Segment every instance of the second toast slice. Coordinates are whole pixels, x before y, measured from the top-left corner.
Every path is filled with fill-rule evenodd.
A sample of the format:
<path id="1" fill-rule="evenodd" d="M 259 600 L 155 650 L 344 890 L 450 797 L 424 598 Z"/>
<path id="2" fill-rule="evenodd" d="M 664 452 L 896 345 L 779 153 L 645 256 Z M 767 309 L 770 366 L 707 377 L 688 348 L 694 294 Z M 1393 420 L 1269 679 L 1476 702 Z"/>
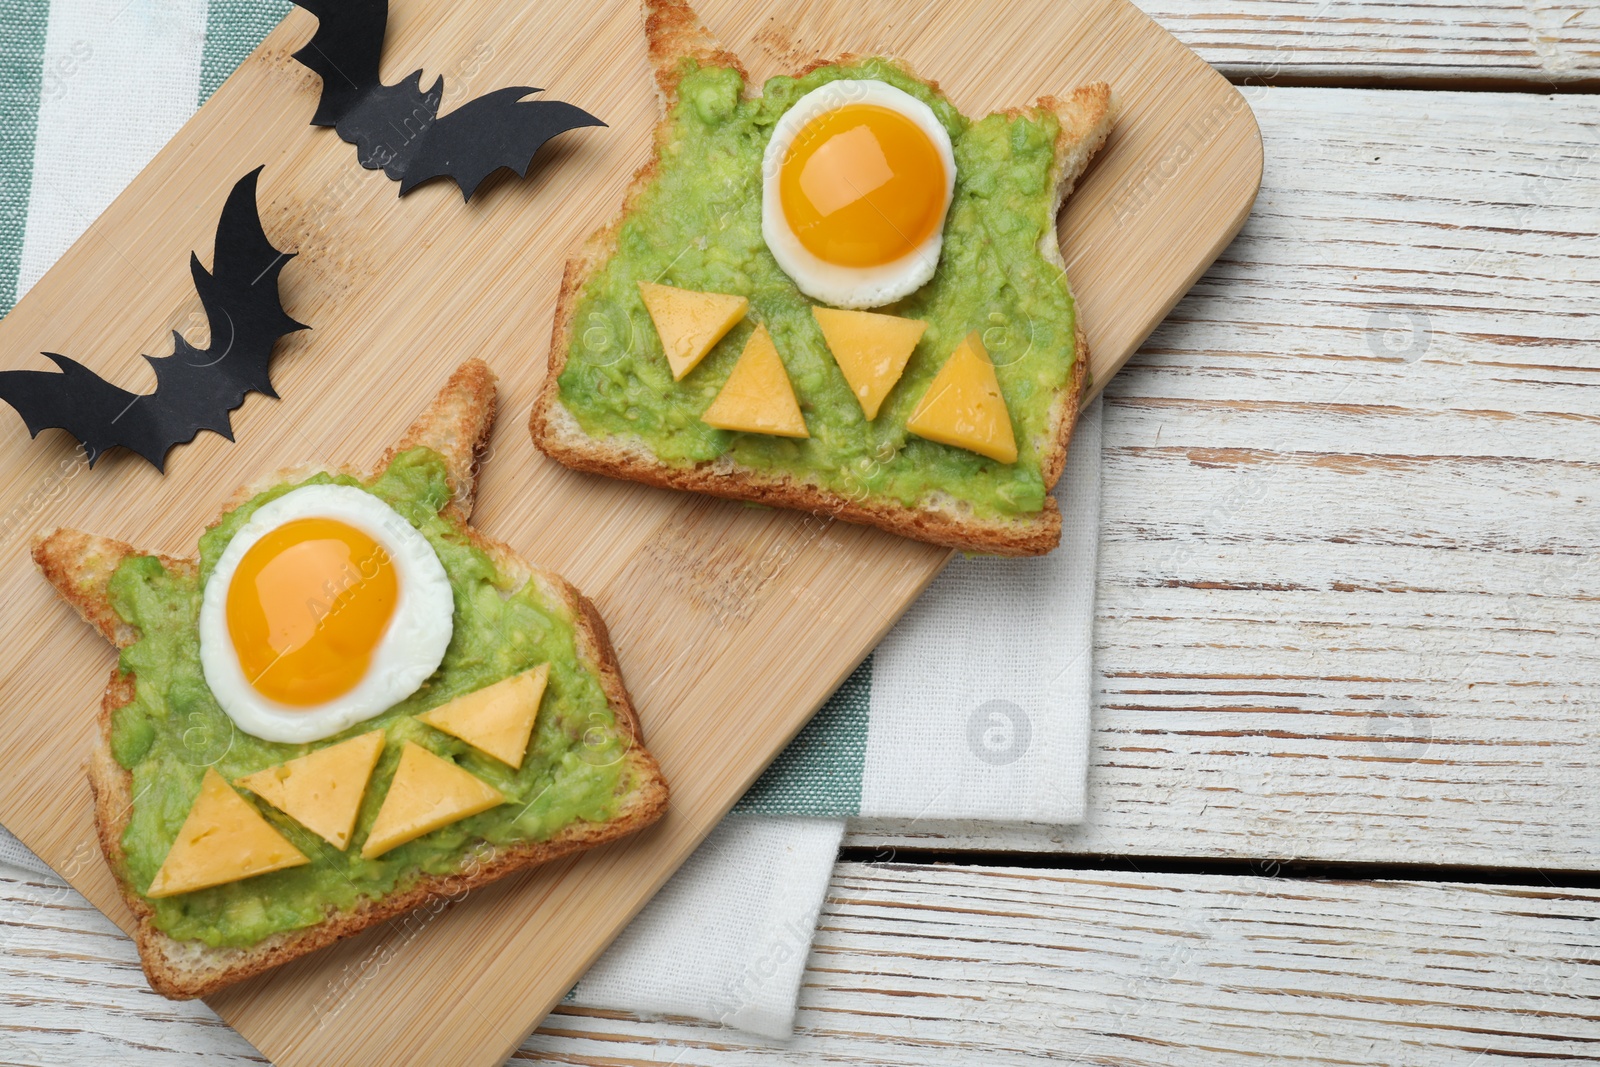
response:
<path id="1" fill-rule="evenodd" d="M 848 57 L 768 82 L 763 97 L 744 96 L 745 71 L 679 0 L 646 0 L 646 35 L 664 110 L 652 160 L 636 175 L 620 219 L 595 234 L 566 267 L 556 313 L 547 379 L 530 420 L 539 448 L 571 468 L 655 485 L 804 510 L 967 551 L 1012 555 L 1041 554 L 1058 544 L 1062 519 L 1050 492 L 1060 476 L 1087 375 L 1088 352 L 1066 280 L 1054 221 L 1059 207 L 1110 130 L 1115 108 L 1107 85 L 1092 85 L 973 122 L 959 115 L 937 89 L 896 61 Z M 813 304 L 776 265 L 761 239 L 760 138 L 772 119 L 810 88 L 839 78 L 880 79 L 929 103 L 953 133 L 957 171 L 939 271 L 923 289 L 882 311 L 928 322 L 929 328 L 875 419 L 864 419 L 810 315 Z M 1014 423 L 1018 460 L 1008 464 L 908 433 L 907 417 L 959 340 L 976 330 L 986 341 Z M 728 432 L 701 418 L 755 328 L 770 327 L 810 431 L 805 439 Z M 643 282 L 749 297 L 751 313 L 690 374 L 675 382 L 636 287 Z M 724 157 L 742 151 L 748 158 L 734 166 Z"/>

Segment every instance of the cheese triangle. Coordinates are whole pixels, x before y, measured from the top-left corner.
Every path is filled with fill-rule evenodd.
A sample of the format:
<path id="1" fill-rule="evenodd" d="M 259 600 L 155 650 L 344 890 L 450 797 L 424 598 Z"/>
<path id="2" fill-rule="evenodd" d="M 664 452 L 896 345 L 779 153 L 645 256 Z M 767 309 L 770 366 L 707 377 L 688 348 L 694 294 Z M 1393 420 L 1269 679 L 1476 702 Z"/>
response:
<path id="1" fill-rule="evenodd" d="M 714 345 L 746 315 L 749 300 L 741 296 L 685 290 L 656 283 L 640 281 L 638 285 L 644 302 L 658 333 L 675 380 L 680 380 L 699 364 Z"/>
<path id="2" fill-rule="evenodd" d="M 281 834 L 252 805 L 231 788 L 214 768 L 205 770 L 200 792 L 145 896 L 152 899 L 172 896 L 308 863 L 309 859 Z"/>
<path id="3" fill-rule="evenodd" d="M 815 307 L 811 308 L 829 348 L 869 421 L 874 419 L 888 393 L 900 378 L 913 350 L 927 328 L 926 321 L 872 312 Z"/>
<path id="4" fill-rule="evenodd" d="M 722 389 L 702 416 L 702 421 L 717 428 L 806 439 L 809 435 L 784 365 L 765 326 L 760 324 L 751 336 Z"/>
<path id="5" fill-rule="evenodd" d="M 235 785 L 243 786 L 341 850 L 348 846 L 368 780 L 384 748 L 384 731 L 377 730 L 266 769 L 238 780 Z"/>
<path id="6" fill-rule="evenodd" d="M 1004 463 L 1014 463 L 1018 454 L 1010 417 L 994 369 L 978 333 L 975 329 L 957 347 L 928 388 L 907 423 L 910 432 L 933 441 L 969 450 Z"/>
<path id="7" fill-rule="evenodd" d="M 457 698 L 418 716 L 420 720 L 471 745 L 516 769 L 521 766 L 548 680 L 551 665 L 544 663 L 532 669 Z"/>
<path id="8" fill-rule="evenodd" d="M 415 742 L 409 741 L 404 745 L 399 763 L 382 805 L 360 853 L 363 858 L 372 859 L 425 834 L 503 803 L 505 799 L 500 792 L 453 763 L 434 754 Z"/>

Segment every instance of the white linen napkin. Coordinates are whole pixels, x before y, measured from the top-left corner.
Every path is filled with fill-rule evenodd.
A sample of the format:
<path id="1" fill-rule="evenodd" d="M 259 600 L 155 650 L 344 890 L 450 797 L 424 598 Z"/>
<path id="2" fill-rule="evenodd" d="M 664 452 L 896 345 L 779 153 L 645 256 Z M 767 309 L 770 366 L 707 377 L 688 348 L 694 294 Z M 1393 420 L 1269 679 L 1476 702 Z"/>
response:
<path id="1" fill-rule="evenodd" d="M 1047 557 L 1023 560 L 957 557 L 944 571 L 693 856 L 576 987 L 570 998 L 581 1005 L 691 1015 L 773 1038 L 790 1036 L 804 960 L 794 932 L 815 928 L 846 815 L 943 822 L 982 820 L 1060 825 L 1080 821 L 1084 814 L 1093 675 L 1092 636 L 1100 502 L 1101 406 L 1097 400 L 1081 417 L 1057 494 L 1065 513 L 1062 546 Z M 834 818 L 795 819 L 793 813 Z"/>
<path id="2" fill-rule="evenodd" d="M 569 995 L 574 1002 L 595 1007 L 691 1015 L 778 1039 L 790 1034 L 803 969 L 847 816 L 858 815 L 916 821 L 986 820 L 1062 824 L 1083 818 L 1092 677 L 1092 623 L 1100 495 L 1100 407 L 1097 402 L 1082 417 L 1057 495 L 1065 517 L 1062 547 L 1047 557 L 1027 560 L 956 558 L 858 669 Z M 0 47 L 0 312 L 46 271 L 286 11 L 287 0 L 0 0 L 0 20 L 18 29 Z M 48 875 L 50 869 L 0 829 L 0 862 Z"/>

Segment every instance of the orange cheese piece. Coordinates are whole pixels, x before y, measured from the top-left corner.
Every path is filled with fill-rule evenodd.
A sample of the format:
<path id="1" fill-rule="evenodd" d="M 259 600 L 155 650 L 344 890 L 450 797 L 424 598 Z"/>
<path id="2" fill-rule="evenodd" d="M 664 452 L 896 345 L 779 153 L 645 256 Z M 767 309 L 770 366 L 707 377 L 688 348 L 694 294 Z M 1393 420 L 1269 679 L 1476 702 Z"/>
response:
<path id="1" fill-rule="evenodd" d="M 384 731 L 377 730 L 255 773 L 236 781 L 340 850 L 347 847 L 370 776 L 384 748 Z"/>
<path id="2" fill-rule="evenodd" d="M 231 882 L 251 876 L 306 864 L 310 861 L 214 770 L 206 769 L 199 794 L 145 896 L 152 898 L 163 898 Z"/>
<path id="3" fill-rule="evenodd" d="M 933 441 L 969 450 L 1004 463 L 1016 462 L 1018 453 L 1010 417 L 992 363 L 975 329 L 957 347 L 928 388 L 907 423 L 909 432 Z"/>
<path id="4" fill-rule="evenodd" d="M 521 766 L 550 673 L 550 664 L 544 663 L 532 669 L 457 698 L 418 716 L 420 720 L 471 745 L 514 768 Z"/>
<path id="5" fill-rule="evenodd" d="M 425 834 L 503 803 L 505 798 L 500 792 L 453 763 L 434 754 L 415 742 L 407 741 L 404 746 L 393 780 L 361 852 L 363 858 L 372 859 Z"/>
<path id="6" fill-rule="evenodd" d="M 765 326 L 760 324 L 751 336 L 722 389 L 702 416 L 702 421 L 716 428 L 805 439 L 809 434 L 783 363 Z"/>
<path id="7" fill-rule="evenodd" d="M 888 393 L 900 378 L 913 350 L 927 328 L 926 321 L 872 312 L 813 307 L 813 314 L 835 359 L 868 419 L 874 419 Z"/>
<path id="8" fill-rule="evenodd" d="M 638 285 L 644 302 L 659 335 L 675 380 L 683 379 L 748 311 L 748 300 L 741 296 L 685 290 L 660 284 L 640 281 Z"/>

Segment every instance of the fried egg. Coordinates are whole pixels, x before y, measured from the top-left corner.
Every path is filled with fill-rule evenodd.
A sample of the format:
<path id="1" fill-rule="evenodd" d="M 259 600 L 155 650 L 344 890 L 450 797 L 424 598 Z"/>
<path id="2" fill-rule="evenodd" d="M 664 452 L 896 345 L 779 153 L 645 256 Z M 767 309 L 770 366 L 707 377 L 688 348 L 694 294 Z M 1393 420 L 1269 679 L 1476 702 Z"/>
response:
<path id="1" fill-rule="evenodd" d="M 229 542 L 205 584 L 199 619 L 200 657 L 205 680 L 225 713 L 246 734 L 272 742 L 303 743 L 323 739 L 379 714 L 416 691 L 439 666 L 453 633 L 453 593 L 446 573 L 431 545 L 406 519 L 374 495 L 352 486 L 314 485 L 293 490 L 261 506 Z"/>
<path id="2" fill-rule="evenodd" d="M 950 136 L 927 104 L 879 80 L 839 80 L 821 86 L 802 97 L 777 120 L 763 158 L 762 234 L 780 266 L 806 296 L 837 307 L 855 309 L 877 307 L 909 295 L 933 277 L 940 256 L 944 223 L 953 192 L 956 171 Z"/>

